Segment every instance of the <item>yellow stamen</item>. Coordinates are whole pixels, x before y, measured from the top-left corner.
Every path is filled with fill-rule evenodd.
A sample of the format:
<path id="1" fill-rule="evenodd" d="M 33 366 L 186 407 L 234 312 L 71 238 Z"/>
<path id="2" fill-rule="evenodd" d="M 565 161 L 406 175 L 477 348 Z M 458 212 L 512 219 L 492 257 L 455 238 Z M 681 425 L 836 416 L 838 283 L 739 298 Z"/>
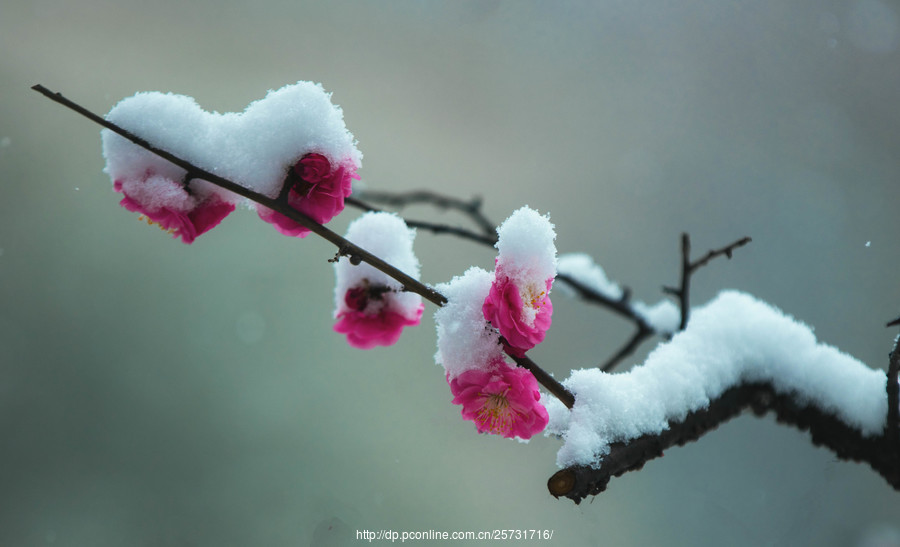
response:
<path id="1" fill-rule="evenodd" d="M 541 291 L 539 294 L 535 295 L 535 289 L 532 285 L 525 288 L 523 300 L 528 302 L 529 305 L 533 308 L 540 308 L 542 304 L 542 301 L 546 294 L 545 290 Z"/>
<path id="2" fill-rule="evenodd" d="M 138 218 L 139 221 L 144 221 L 150 226 L 158 226 L 161 230 L 166 231 L 170 235 L 175 234 L 177 228 L 170 228 L 166 229 L 160 224 L 152 220 L 147 216 L 142 214 Z"/>
<path id="3" fill-rule="evenodd" d="M 495 393 L 489 394 L 483 393 L 478 395 L 486 398 L 483 405 L 477 413 L 477 421 L 490 432 L 496 434 L 505 434 L 512 430 L 513 421 L 509 402 L 505 390 L 501 393 Z"/>

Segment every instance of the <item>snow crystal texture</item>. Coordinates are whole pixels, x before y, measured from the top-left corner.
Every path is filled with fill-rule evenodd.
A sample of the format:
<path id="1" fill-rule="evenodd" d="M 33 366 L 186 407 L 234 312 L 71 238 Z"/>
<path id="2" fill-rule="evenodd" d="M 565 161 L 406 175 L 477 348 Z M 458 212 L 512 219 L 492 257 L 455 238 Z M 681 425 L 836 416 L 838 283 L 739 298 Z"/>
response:
<path id="1" fill-rule="evenodd" d="M 440 284 L 435 288 L 448 299 L 448 303 L 434 312 L 438 338 L 437 342 L 438 348 L 435 359 L 438 364 L 442 365 L 451 380 L 466 370 L 487 368 L 492 361 L 504 358 L 498 332 L 485 321 L 482 310 L 484 301 L 488 294 L 494 278 L 494 274 L 477 267 L 471 267 L 461 276 L 457 276 L 447 283 Z"/>
<path id="2" fill-rule="evenodd" d="M 352 134 L 345 127 L 342 110 L 331 102 L 331 96 L 317 83 L 299 82 L 268 93 L 265 98 L 253 102 L 241 113 L 206 112 L 191 97 L 169 93 L 141 92 L 118 103 L 107 115 L 108 120 L 144 139 L 154 146 L 171 153 L 201 168 L 270 197 L 276 197 L 289 168 L 307 153 L 318 153 L 328 158 L 333 166 L 349 161 L 359 168 L 362 158 Z M 150 172 L 174 180 L 181 180 L 185 171 L 105 128 L 101 133 L 107 172 L 113 180 L 140 179 Z"/>
<path id="3" fill-rule="evenodd" d="M 541 215 L 536 211 L 526 206 L 517 210 L 497 228 L 498 240 L 496 246 L 498 253 L 497 269 L 502 269 L 504 273 L 516 282 L 537 280 L 543 282 L 556 276 L 557 267 L 556 248 L 554 242 L 556 235 L 553 224 L 549 221 L 549 217 Z"/>
<path id="4" fill-rule="evenodd" d="M 608 374 L 596 369 L 575 370 L 563 384 L 577 396 L 571 412 L 560 403 L 547 405 L 550 415 L 549 434 L 561 435 L 565 442 L 557 457 L 559 467 L 575 465 L 600 465 L 611 443 L 633 439 L 646 434 L 657 434 L 668 428 L 668 422 L 681 420 L 690 412 L 708 407 L 710 400 L 741 382 L 770 382 L 778 393 L 793 393 L 796 397 L 832 414 L 867 436 L 881 434 L 885 426 L 887 408 L 885 372 L 871 368 L 831 346 L 818 343 L 811 329 L 775 308 L 745 293 L 726 291 L 704 307 L 694 310 L 687 328 L 656 348 L 642 364 L 625 373 Z"/>
<path id="5" fill-rule="evenodd" d="M 353 221 L 348 227 L 346 234 L 348 240 L 369 252 L 380 257 L 417 281 L 420 276 L 420 263 L 414 253 L 413 246 L 416 233 L 414 229 L 408 228 L 404 220 L 394 213 L 382 212 L 368 212 Z M 346 308 L 344 298 L 349 288 L 363 286 L 367 282 L 373 285 L 386 286 L 396 291 L 391 298 L 393 309 L 406 317 L 417 316 L 422 297 L 414 292 L 403 292 L 401 283 L 366 263 L 353 266 L 348 258 L 341 258 L 335 265 L 336 282 L 335 291 L 335 315 Z"/>
<path id="6" fill-rule="evenodd" d="M 558 263 L 558 272 L 568 276 L 581 284 L 611 300 L 618 301 L 623 297 L 624 293 L 622 288 L 615 282 L 608 279 L 604 270 L 589 255 L 582 253 L 567 253 L 559 256 Z M 635 313 L 639 315 L 658 333 L 674 333 L 680 327 L 680 311 L 676 305 L 669 300 L 664 299 L 651 306 L 639 301 L 633 302 L 632 307 Z M 575 291 L 561 282 L 562 292 L 570 296 L 576 296 Z"/>

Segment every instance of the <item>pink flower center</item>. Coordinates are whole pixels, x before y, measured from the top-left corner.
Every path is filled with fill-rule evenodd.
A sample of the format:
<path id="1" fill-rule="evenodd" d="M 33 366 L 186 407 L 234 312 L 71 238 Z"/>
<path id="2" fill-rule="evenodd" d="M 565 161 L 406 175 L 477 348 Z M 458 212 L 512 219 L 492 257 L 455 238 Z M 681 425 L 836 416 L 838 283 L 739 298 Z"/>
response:
<path id="1" fill-rule="evenodd" d="M 369 306 L 371 302 L 380 302 L 384 300 L 385 294 L 392 291 L 389 287 L 382 285 L 370 285 L 367 279 L 365 279 L 362 286 L 358 286 L 347 290 L 345 294 L 344 302 L 348 309 L 360 312 L 364 312 Z M 375 313 L 372 309 L 368 313 Z"/>
<path id="2" fill-rule="evenodd" d="M 505 434 L 512 430 L 513 419 L 507 394 L 508 388 L 503 391 L 504 392 L 491 394 L 481 393 L 479 395 L 485 398 L 482 407 L 476 412 L 476 421 L 483 428 L 494 434 Z"/>
<path id="3" fill-rule="evenodd" d="M 330 164 L 327 158 L 319 154 L 311 153 L 306 155 L 292 167 L 291 172 L 289 176 L 293 182 L 292 190 L 301 196 L 307 196 L 314 187 L 325 179 L 329 174 L 331 170 Z"/>
<path id="4" fill-rule="evenodd" d="M 345 303 L 349 309 L 357 311 L 363 311 L 368 306 L 369 300 L 369 290 L 365 287 L 357 287 L 348 290 L 345 296 Z"/>

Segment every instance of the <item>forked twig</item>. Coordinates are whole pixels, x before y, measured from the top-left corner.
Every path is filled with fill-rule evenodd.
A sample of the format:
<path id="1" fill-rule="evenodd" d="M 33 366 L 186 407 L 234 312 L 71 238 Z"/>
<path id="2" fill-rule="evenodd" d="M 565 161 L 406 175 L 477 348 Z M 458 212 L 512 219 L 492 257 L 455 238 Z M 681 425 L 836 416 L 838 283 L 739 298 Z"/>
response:
<path id="1" fill-rule="evenodd" d="M 706 255 L 693 262 L 690 261 L 691 242 L 689 234 L 681 233 L 681 276 L 679 288 L 663 287 L 663 291 L 678 298 L 681 311 L 681 319 L 679 330 L 685 330 L 689 316 L 689 297 L 691 277 L 696 270 L 704 266 L 714 258 L 724 255 L 731 260 L 733 250 L 752 241 L 751 237 L 744 237 L 722 248 L 708 251 Z"/>

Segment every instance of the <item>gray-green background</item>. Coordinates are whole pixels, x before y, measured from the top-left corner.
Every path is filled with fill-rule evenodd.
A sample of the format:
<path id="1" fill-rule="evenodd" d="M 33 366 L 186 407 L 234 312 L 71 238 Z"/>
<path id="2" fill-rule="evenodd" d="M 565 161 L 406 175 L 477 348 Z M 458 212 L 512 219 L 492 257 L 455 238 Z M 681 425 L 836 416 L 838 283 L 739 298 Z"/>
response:
<path id="1" fill-rule="evenodd" d="M 696 275 L 693 296 L 698 305 L 724 287 L 749 291 L 816 327 L 818 337 L 882 369 L 894 335 L 883 324 L 900 313 L 900 48 L 900 8 L 893 0 L 505 2 L 228 2 L 11 0 L 0 4 L 0 546 L 353 545 L 359 529 L 428 530 L 550 529 L 559 545 L 856 545 L 873 535 L 897 541 L 900 497 L 866 466 L 842 462 L 795 430 L 746 416 L 611 483 L 607 493 L 579 506 L 547 495 L 559 441 L 540 437 L 526 445 L 475 434 L 473 424 L 460 420 L 434 355 L 432 311 L 394 347 L 360 352 L 331 331 L 333 249 L 323 241 L 288 239 L 243 210 L 189 247 L 140 222 L 121 207 L 103 172 L 98 127 L 27 89 L 39 82 L 103 114 L 119 100 L 143 89 L 190 94 L 209 110 L 236 111 L 271 89 L 302 79 L 322 82 L 333 94 L 365 155 L 361 176 L 374 190 L 430 189 L 461 197 L 484 196 L 487 213 L 498 222 L 524 203 L 553 215 L 560 252 L 587 251 L 641 300 L 658 301 L 661 285 L 677 282 L 678 234 L 689 230 L 698 252 L 750 234 L 754 243 Z M 555 295 L 554 328 L 532 356 L 560 377 L 606 358 L 630 333 L 630 326 L 606 312 Z M 491 250 L 421 232 L 416 245 L 426 282 L 442 282 L 473 264 L 492 267 Z M 407 216 L 455 221 L 457 216 L 414 207 Z M 356 212 L 349 209 L 331 224 L 340 233 Z"/>

